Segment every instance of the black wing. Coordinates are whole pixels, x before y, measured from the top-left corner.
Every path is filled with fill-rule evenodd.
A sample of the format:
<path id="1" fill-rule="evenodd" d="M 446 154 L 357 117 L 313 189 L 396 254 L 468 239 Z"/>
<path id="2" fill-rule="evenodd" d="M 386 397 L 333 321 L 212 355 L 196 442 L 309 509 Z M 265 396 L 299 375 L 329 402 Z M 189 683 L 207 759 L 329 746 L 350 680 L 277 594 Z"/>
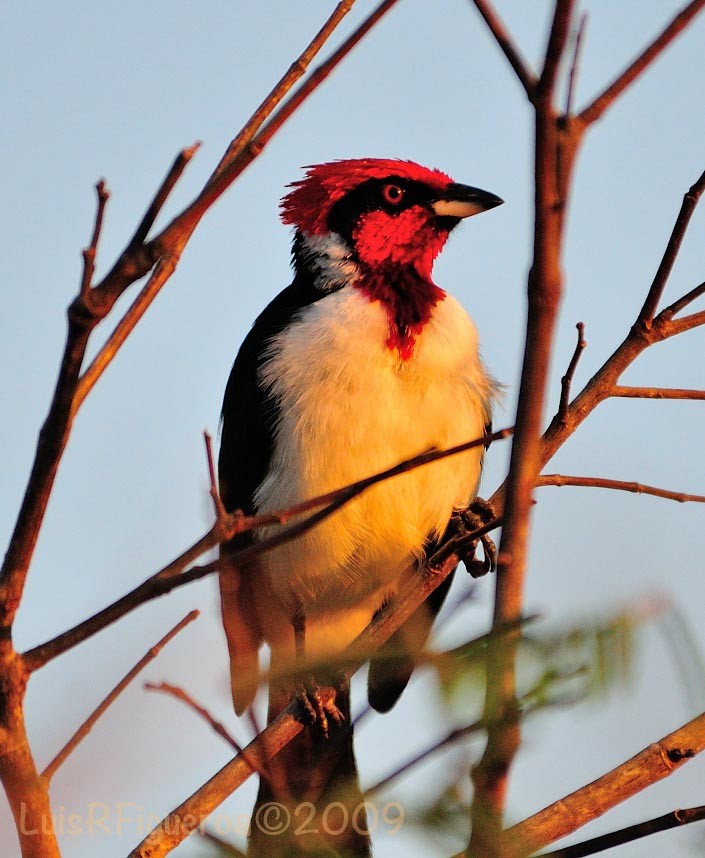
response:
<path id="1" fill-rule="evenodd" d="M 228 512 L 240 509 L 247 514 L 254 514 L 254 494 L 268 472 L 274 444 L 274 433 L 279 405 L 270 394 L 262 389 L 258 381 L 258 373 L 263 353 L 272 337 L 291 324 L 297 313 L 305 307 L 324 297 L 327 293 L 315 288 L 307 276 L 297 275 L 293 283 L 281 292 L 258 317 L 239 350 L 227 383 L 222 408 L 222 430 L 218 466 L 221 496 Z"/>

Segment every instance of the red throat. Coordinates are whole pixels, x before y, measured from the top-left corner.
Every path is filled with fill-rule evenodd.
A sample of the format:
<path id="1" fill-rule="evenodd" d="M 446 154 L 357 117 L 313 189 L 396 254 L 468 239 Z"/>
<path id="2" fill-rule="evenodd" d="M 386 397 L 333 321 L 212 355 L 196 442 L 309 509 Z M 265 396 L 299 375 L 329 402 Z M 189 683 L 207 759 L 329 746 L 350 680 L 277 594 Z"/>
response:
<path id="1" fill-rule="evenodd" d="M 428 213 L 420 207 L 413 207 L 393 216 L 381 211 L 373 211 L 362 217 L 353 235 L 361 272 L 360 280 L 355 284 L 373 301 L 381 301 L 388 318 L 388 337 L 385 346 L 397 352 L 403 361 L 412 357 L 417 338 L 430 319 L 433 309 L 446 293 L 432 282 L 431 273 L 434 261 L 448 238 L 448 233 L 434 228 L 429 222 Z"/>

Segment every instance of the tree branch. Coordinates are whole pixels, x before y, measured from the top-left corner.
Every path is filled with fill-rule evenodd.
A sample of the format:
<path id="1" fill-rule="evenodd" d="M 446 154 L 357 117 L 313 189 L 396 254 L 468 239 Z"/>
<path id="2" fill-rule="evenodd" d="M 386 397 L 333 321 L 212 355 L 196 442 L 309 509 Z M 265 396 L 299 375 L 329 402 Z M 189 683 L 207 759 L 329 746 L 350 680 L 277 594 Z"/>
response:
<path id="1" fill-rule="evenodd" d="M 213 731 L 223 739 L 239 754 L 244 750 L 222 723 L 218 721 L 202 706 L 183 689 L 177 686 L 165 682 L 155 683 L 148 682 L 144 684 L 145 690 L 157 692 L 166 694 L 180 701 L 193 711 L 209 725 Z"/>
<path id="2" fill-rule="evenodd" d="M 648 324 L 653 319 L 672 270 L 693 213 L 705 188 L 705 171 L 685 194 L 681 207 L 665 251 L 644 304 L 637 318 L 637 322 L 644 322 Z"/>
<path id="3" fill-rule="evenodd" d="M 615 385 L 610 392 L 610 397 L 680 400 L 705 400 L 705 390 L 670 388 L 639 387 Z"/>
<path id="4" fill-rule="evenodd" d="M 507 838 L 519 855 L 528 855 L 565 836 L 605 813 L 613 807 L 671 774 L 705 749 L 705 713 L 648 747 L 616 768 L 516 825 L 507 832 Z"/>
<path id="5" fill-rule="evenodd" d="M 42 777 L 50 781 L 55 773 L 80 743 L 91 731 L 94 725 L 110 706 L 132 681 L 161 651 L 176 635 L 199 616 L 199 611 L 193 610 L 178 623 L 151 648 L 109 693 L 86 719 L 65 745 L 42 772 Z"/>
<path id="6" fill-rule="evenodd" d="M 559 487 L 565 486 L 602 488 L 640 494 L 645 494 L 682 503 L 689 502 L 705 503 L 705 496 L 672 491 L 632 481 L 628 482 L 603 478 L 554 474 L 541 475 L 537 483 L 538 487 L 552 486 Z"/>
<path id="7" fill-rule="evenodd" d="M 536 858 L 580 858 L 590 855 L 667 830 L 705 820 L 705 805 L 686 809 L 679 809 L 650 820 L 643 822 L 606 834 L 548 853 L 542 853 Z"/>
<path id="8" fill-rule="evenodd" d="M 529 66 L 496 12 L 488 0 L 472 0 L 472 1 L 487 25 L 523 87 L 530 102 L 534 101 L 537 82 L 536 76 Z"/>
<path id="9" fill-rule="evenodd" d="M 589 125 L 600 119 L 604 113 L 616 100 L 649 66 L 682 31 L 688 26 L 691 21 L 705 6 L 705 0 L 691 0 L 654 41 L 578 116 L 583 125 Z"/>
<path id="10" fill-rule="evenodd" d="M 573 378 L 578 364 L 587 343 L 584 337 L 585 326 L 583 322 L 578 322 L 576 326 L 578 334 L 577 343 L 572 357 L 566 372 L 561 381 L 561 397 L 557 415 L 557 419 L 564 420 L 567 412 L 570 399 L 570 392 Z"/>
<path id="11" fill-rule="evenodd" d="M 572 109 L 579 65 L 584 32 L 587 24 L 588 17 L 587 13 L 582 13 L 575 37 L 575 38 L 566 94 L 565 117 L 570 116 Z"/>

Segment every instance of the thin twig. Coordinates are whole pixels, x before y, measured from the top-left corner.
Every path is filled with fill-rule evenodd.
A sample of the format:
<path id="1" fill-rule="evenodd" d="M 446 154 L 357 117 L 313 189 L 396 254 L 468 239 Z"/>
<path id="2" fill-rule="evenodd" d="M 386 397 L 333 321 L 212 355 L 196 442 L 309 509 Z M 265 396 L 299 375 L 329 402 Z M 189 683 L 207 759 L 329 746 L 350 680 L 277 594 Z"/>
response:
<path id="1" fill-rule="evenodd" d="M 57 770 L 90 732 L 97 721 L 139 673 L 147 666 L 176 635 L 199 616 L 199 611 L 193 610 L 178 623 L 151 648 L 123 678 L 101 702 L 88 717 L 49 764 L 41 774 L 49 782 Z"/>
<path id="2" fill-rule="evenodd" d="M 588 18 L 587 13 L 583 13 L 580 18 L 579 24 L 576 32 L 570 69 L 566 96 L 565 115 L 567 118 L 571 114 L 577 78 L 577 73 L 579 66 L 583 38 Z"/>
<path id="3" fill-rule="evenodd" d="M 197 142 L 179 152 L 148 207 L 141 221 L 130 240 L 124 253 L 131 254 L 137 251 L 147 239 L 149 233 L 156 219 L 163 208 L 171 192 L 182 175 L 189 163 L 202 144 Z"/>
<path id="4" fill-rule="evenodd" d="M 565 486 L 582 487 L 590 487 L 621 491 L 639 494 L 644 494 L 671 500 L 682 503 L 688 502 L 705 503 L 705 496 L 672 491 L 633 481 L 622 481 L 603 478 L 556 474 L 544 474 L 538 479 L 537 486 L 542 487 L 550 486 L 561 487 Z"/>
<path id="5" fill-rule="evenodd" d="M 237 754 L 241 754 L 250 765 L 253 772 L 258 774 L 265 779 L 269 779 L 268 771 L 263 768 L 258 768 L 257 764 L 237 740 L 232 735 L 223 724 L 214 718 L 207 709 L 200 704 L 182 688 L 166 682 L 154 683 L 147 682 L 144 686 L 145 690 L 164 693 L 173 697 L 180 701 L 193 711 L 209 725 L 213 731 L 226 741 Z"/>
<path id="6" fill-rule="evenodd" d="M 679 809 L 655 818 L 575 844 L 547 853 L 542 853 L 536 858 L 582 858 L 630 842 L 661 832 L 696 822 L 705 820 L 705 806 L 699 806 L 685 809 Z"/>
<path id="7" fill-rule="evenodd" d="M 587 107 L 581 113 L 579 118 L 586 126 L 598 120 L 615 101 L 647 68 L 688 25 L 691 21 L 705 6 L 705 0 L 692 0 L 675 17 L 656 39 Z"/>
<path id="8" fill-rule="evenodd" d="M 664 316 L 673 317 L 683 310 L 687 306 L 705 293 L 705 281 L 691 290 L 676 301 L 664 309 L 659 315 Z"/>
<path id="9" fill-rule="evenodd" d="M 28 572 L 60 461 L 67 443 L 72 424 L 74 397 L 89 337 L 97 322 L 88 307 L 85 298 L 87 285 L 90 281 L 92 264 L 90 251 L 82 275 L 77 295 L 67 310 L 68 329 L 57 380 L 48 413 L 40 432 L 29 478 L 0 572 L 0 629 L 4 630 L 1 636 L 8 639 L 22 596 Z M 99 187 L 97 211 L 90 246 L 98 239 L 105 205 L 105 190 Z"/>
<path id="10" fill-rule="evenodd" d="M 204 440 L 206 452 L 209 480 L 209 491 L 213 504 L 217 523 L 223 521 L 228 517 L 220 494 L 212 446 L 212 438 L 208 431 L 204 429 Z"/>
<path id="11" fill-rule="evenodd" d="M 364 797 L 370 796 L 384 789 L 387 785 L 408 772 L 430 757 L 438 754 L 441 750 L 454 744 L 463 739 L 476 734 L 484 730 L 486 726 L 484 720 L 480 719 L 466 726 L 453 729 L 441 739 L 416 754 L 404 763 L 400 765 L 393 771 L 365 790 Z"/>
<path id="12" fill-rule="evenodd" d="M 271 516 L 257 517 L 227 516 L 233 527 L 231 533 L 224 532 L 224 524 L 218 524 L 178 557 L 118 600 L 70 629 L 24 653 L 23 658 L 26 669 L 32 672 L 92 636 L 139 606 L 216 571 L 223 563 L 248 561 L 263 552 L 293 539 L 312 528 L 370 487 L 391 477 L 509 436 L 512 429 L 503 429 L 444 451 L 431 451 L 404 461 L 389 469 L 345 487 Z M 202 566 L 198 566 L 182 571 L 206 551 L 238 533 L 256 526 L 284 521 L 304 509 L 319 506 L 325 504 L 318 512 L 263 540 L 258 541 Z"/>
<path id="13" fill-rule="evenodd" d="M 341 0 L 313 39 L 261 103 L 237 135 L 231 142 L 209 180 L 210 182 L 238 157 L 252 140 L 267 118 L 299 79 L 304 75 L 313 59 L 354 5 L 355 0 Z"/>
<path id="14" fill-rule="evenodd" d="M 583 322 L 578 322 L 576 326 L 578 334 L 577 341 L 574 352 L 565 375 L 561 378 L 561 397 L 557 416 L 559 420 L 564 420 L 569 406 L 571 385 L 578 364 L 587 343 L 584 337 L 585 326 Z"/>
<path id="15" fill-rule="evenodd" d="M 646 748 L 630 759 L 599 778 L 549 806 L 508 830 L 506 838 L 513 849 L 512 855 L 520 856 L 529 855 L 576 830 L 632 796 L 671 774 L 705 749 L 705 714 L 701 714 L 690 722 Z"/>
<path id="16" fill-rule="evenodd" d="M 642 387 L 615 385 L 610 392 L 611 397 L 631 398 L 662 399 L 671 400 L 705 400 L 705 390 L 669 388 Z"/>
<path id="17" fill-rule="evenodd" d="M 666 248 L 655 276 L 643 306 L 637 318 L 637 322 L 650 323 L 654 317 L 674 264 L 679 253 L 682 242 L 691 218 L 701 196 L 705 190 L 705 171 L 684 195 L 680 210 Z"/>
<path id="18" fill-rule="evenodd" d="M 144 686 L 145 690 L 163 693 L 171 696 L 179 700 L 191 709 L 209 725 L 211 729 L 227 742 L 237 753 L 242 753 L 242 745 L 238 743 L 221 722 L 217 721 L 210 713 L 182 688 L 162 681 L 158 683 L 145 682 Z"/>
<path id="19" fill-rule="evenodd" d="M 83 271 L 79 293 L 81 298 L 85 301 L 91 288 L 95 264 L 96 252 L 102 229 L 103 218 L 106 205 L 110 195 L 107 189 L 105 181 L 101 178 L 96 185 L 97 201 L 97 207 L 92 237 L 89 246 L 82 252 L 83 260 Z"/>
<path id="20" fill-rule="evenodd" d="M 545 55 L 544 64 L 537 87 L 546 95 L 553 94 L 560 65 L 566 50 L 570 25 L 573 15 L 575 0 L 556 0 L 552 24 Z"/>
<path id="21" fill-rule="evenodd" d="M 534 100 L 537 81 L 536 76 L 529 66 L 496 12 L 488 0 L 472 0 L 491 32 L 523 87 L 530 102 Z"/>

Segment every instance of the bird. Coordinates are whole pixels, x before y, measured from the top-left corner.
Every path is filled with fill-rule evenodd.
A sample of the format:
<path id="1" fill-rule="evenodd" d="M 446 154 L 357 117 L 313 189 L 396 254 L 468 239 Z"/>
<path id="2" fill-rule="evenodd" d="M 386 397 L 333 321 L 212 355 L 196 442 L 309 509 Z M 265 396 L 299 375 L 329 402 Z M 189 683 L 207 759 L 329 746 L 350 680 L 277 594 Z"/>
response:
<path id="1" fill-rule="evenodd" d="M 432 280 L 433 264 L 454 228 L 466 218 L 497 207 L 504 201 L 493 193 L 455 182 L 445 172 L 402 159 L 361 158 L 338 160 L 311 166 L 288 189 L 281 203 L 281 220 L 294 230 L 292 250 L 293 280 L 258 316 L 239 349 L 224 392 L 218 465 L 220 492 L 225 509 L 252 515 L 279 511 L 353 483 L 432 448 L 443 449 L 482 436 L 490 425 L 497 385 L 480 358 L 477 327 L 458 301 Z M 480 447 L 375 484 L 308 531 L 241 564 L 225 562 L 220 571 L 221 612 L 230 658 L 232 699 L 238 715 L 252 704 L 259 680 L 259 651 L 264 642 L 270 647 L 269 721 L 297 694 L 290 668 L 300 662 L 319 664 L 343 651 L 384 607 L 446 531 L 454 511 L 466 507 L 477 495 L 484 452 Z M 342 680 L 335 689 L 335 701 L 324 710 L 310 686 L 309 704 L 326 732 L 345 726 L 344 738 L 336 743 L 304 736 L 301 747 L 289 747 L 283 775 L 287 793 L 306 800 L 328 795 L 341 770 L 348 779 L 356 777 L 349 716 L 349 686 Z M 370 661 L 367 696 L 374 709 L 387 712 L 402 693 L 450 584 L 450 576 Z M 225 557 L 282 529 L 280 524 L 238 536 L 220 549 Z M 311 753 L 336 746 L 329 759 L 311 776 Z M 258 804 L 273 796 L 273 785 L 261 780 Z M 251 840 L 251 854 L 274 854 L 270 842 L 258 852 Z M 296 854 L 290 843 L 280 854 Z"/>

